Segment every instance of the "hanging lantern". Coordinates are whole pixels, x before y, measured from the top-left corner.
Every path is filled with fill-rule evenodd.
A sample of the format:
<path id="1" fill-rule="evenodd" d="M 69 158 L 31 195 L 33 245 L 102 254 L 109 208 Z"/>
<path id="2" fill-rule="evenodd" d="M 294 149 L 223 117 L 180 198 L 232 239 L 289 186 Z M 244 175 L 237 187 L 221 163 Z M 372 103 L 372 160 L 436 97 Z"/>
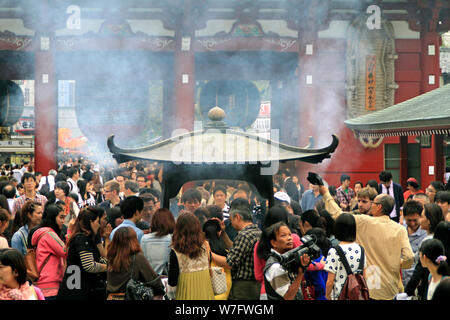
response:
<path id="1" fill-rule="evenodd" d="M 221 80 L 217 81 L 210 81 L 202 87 L 200 95 L 200 107 L 203 119 L 208 119 L 208 111 L 216 106 L 218 106 L 224 110 L 227 116 L 226 122 L 232 127 L 239 127 L 245 129 L 254 123 L 259 113 L 260 105 L 260 96 L 258 88 L 250 81 L 246 81 L 240 80 L 236 81 L 228 80 Z"/>
<path id="2" fill-rule="evenodd" d="M 13 125 L 18 122 L 23 112 L 24 108 L 24 96 L 22 91 L 19 85 L 12 81 L 8 80 L 0 80 L 0 127 L 9 127 Z"/>
<path id="3" fill-rule="evenodd" d="M 85 80 L 76 82 L 76 116 L 80 129 L 83 133 L 90 141 L 95 142 L 106 147 L 106 140 L 109 135 L 115 134 L 122 145 L 133 145 L 133 140 L 137 139 L 145 133 L 150 125 L 148 120 L 149 116 L 149 90 L 148 83 L 144 82 L 128 82 L 112 80 L 100 81 L 87 81 Z"/>

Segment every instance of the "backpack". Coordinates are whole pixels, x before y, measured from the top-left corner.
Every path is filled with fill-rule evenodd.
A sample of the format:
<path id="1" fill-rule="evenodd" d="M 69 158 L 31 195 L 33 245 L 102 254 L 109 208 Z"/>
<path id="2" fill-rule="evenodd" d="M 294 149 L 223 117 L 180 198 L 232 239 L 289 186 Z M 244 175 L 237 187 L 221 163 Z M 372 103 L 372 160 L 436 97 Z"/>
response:
<path id="1" fill-rule="evenodd" d="M 357 271 L 353 273 L 349 265 L 344 252 L 339 245 L 333 248 L 335 248 L 344 266 L 347 274 L 347 278 L 342 289 L 340 294 L 337 300 L 369 300 L 369 292 L 366 281 L 363 276 L 364 263 L 365 257 L 364 248 L 360 245 L 361 251 L 361 256 L 359 264 Z"/>
<path id="2" fill-rule="evenodd" d="M 36 258 L 36 254 L 37 244 L 36 247 L 34 247 L 27 249 L 27 252 L 25 256 L 25 262 L 27 269 L 27 280 L 28 280 L 34 283 L 38 281 L 40 274 L 40 273 L 44 267 L 47 263 L 50 257 L 50 255 L 47 256 L 42 265 L 40 269 L 37 268 Z M 39 237 L 36 243 L 38 243 L 43 236 L 47 234 L 47 232 L 39 236 Z"/>
<path id="3" fill-rule="evenodd" d="M 39 193 L 42 195 L 46 196 L 48 199 L 48 197 L 50 190 L 50 186 L 48 181 L 48 177 L 46 175 L 45 179 L 46 177 L 46 183 L 39 189 Z"/>

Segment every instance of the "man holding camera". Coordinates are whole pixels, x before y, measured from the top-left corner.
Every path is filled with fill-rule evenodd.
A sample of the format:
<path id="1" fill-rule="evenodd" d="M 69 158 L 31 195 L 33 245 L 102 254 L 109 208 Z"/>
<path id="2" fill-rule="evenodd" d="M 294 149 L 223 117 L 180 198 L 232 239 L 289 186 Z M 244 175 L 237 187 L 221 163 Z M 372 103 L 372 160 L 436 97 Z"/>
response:
<path id="1" fill-rule="evenodd" d="M 264 268 L 264 280 L 267 296 L 269 300 L 304 300 L 300 288 L 302 279 L 305 271 L 310 262 L 310 257 L 305 253 L 301 254 L 299 264 L 295 264 L 291 266 L 286 265 L 282 255 L 293 249 L 293 241 L 290 229 L 284 222 L 278 222 L 268 228 L 268 237 L 270 241 L 271 249 L 271 254 L 268 259 Z M 292 257 L 296 262 L 298 257 Z M 298 251 L 294 254 L 300 254 Z"/>

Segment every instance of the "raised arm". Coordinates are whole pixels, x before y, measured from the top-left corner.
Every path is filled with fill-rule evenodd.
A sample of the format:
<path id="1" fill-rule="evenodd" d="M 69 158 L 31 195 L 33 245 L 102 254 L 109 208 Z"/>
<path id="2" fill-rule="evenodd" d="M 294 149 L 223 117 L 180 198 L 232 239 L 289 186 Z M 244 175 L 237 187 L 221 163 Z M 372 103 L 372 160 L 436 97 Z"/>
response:
<path id="1" fill-rule="evenodd" d="M 324 186 L 320 186 L 319 189 L 320 194 L 323 196 L 323 202 L 324 200 L 326 210 L 328 211 L 333 218 L 334 219 L 336 219 L 339 215 L 343 213 L 342 209 L 339 206 L 329 192 L 328 188 Z"/>

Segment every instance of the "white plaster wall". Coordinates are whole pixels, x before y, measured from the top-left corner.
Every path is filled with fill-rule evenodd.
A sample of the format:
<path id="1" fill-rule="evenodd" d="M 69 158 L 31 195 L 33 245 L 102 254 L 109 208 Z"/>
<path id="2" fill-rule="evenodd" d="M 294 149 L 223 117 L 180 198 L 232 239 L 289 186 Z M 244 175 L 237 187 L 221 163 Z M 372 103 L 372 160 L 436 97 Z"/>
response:
<path id="1" fill-rule="evenodd" d="M 150 36 L 175 36 L 173 31 L 164 29 L 162 21 L 158 20 L 126 20 L 130 25 L 131 28 L 134 33 L 142 32 Z M 55 31 L 56 36 L 77 36 L 82 35 L 86 33 L 91 32 L 97 33 L 99 31 L 102 24 L 105 20 L 81 19 L 81 28 L 77 30 L 71 30 L 66 28 Z"/>
<path id="2" fill-rule="evenodd" d="M 207 20 L 206 28 L 200 29 L 196 31 L 196 37 L 211 36 L 212 36 L 219 32 L 223 31 L 228 33 L 231 29 L 232 26 L 235 21 L 236 20 L 209 20 L 208 22 Z"/>
<path id="3" fill-rule="evenodd" d="M 330 21 L 330 26 L 327 30 L 319 31 L 319 38 L 344 39 L 346 38 L 347 29 L 350 24 L 350 21 L 336 20 Z M 420 33 L 409 29 L 408 23 L 405 21 L 391 21 L 394 29 L 395 39 L 420 39 Z"/>
<path id="4" fill-rule="evenodd" d="M 33 36 L 35 35 L 35 31 L 31 29 L 25 28 L 22 20 L 20 19 L 0 19 L 0 30 L 1 32 L 8 31 L 12 32 L 19 36 Z"/>

